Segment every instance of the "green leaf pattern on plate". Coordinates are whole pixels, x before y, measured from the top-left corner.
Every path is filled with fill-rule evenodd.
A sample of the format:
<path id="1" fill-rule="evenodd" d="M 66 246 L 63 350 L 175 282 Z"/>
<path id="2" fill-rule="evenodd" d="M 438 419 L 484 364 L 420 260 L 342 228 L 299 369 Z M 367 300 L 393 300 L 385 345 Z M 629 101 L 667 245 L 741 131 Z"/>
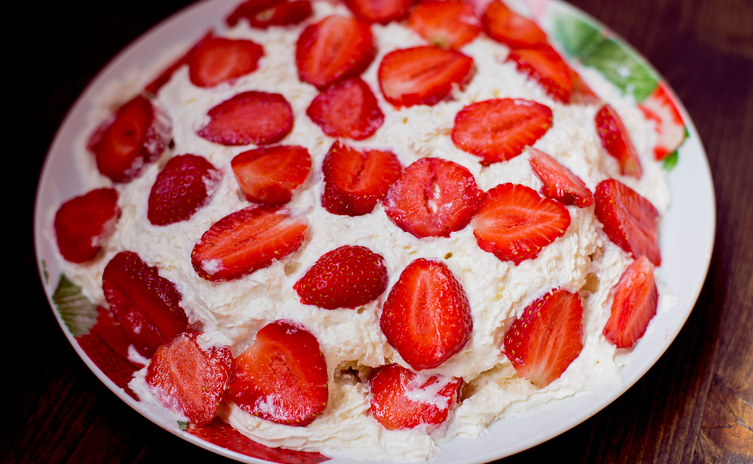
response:
<path id="1" fill-rule="evenodd" d="M 74 283 L 63 273 L 53 294 L 52 299 L 56 306 L 57 310 L 66 326 L 70 332 L 74 337 L 79 337 L 88 333 L 95 324 L 98 316 L 97 305 L 91 302 L 82 292 L 82 288 Z"/>

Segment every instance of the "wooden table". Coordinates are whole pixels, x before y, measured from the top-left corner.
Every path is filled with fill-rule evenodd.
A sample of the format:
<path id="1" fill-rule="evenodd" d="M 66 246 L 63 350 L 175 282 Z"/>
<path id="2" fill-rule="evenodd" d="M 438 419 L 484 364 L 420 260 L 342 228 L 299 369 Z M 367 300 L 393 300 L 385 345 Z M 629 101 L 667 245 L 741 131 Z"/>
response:
<path id="1" fill-rule="evenodd" d="M 635 386 L 595 416 L 553 440 L 504 460 L 508 463 L 528 462 L 591 463 L 734 463 L 753 462 L 753 214 L 753 3 L 748 0 L 636 0 L 625 2 L 578 0 L 571 2 L 602 21 L 627 40 L 664 75 L 684 103 L 694 121 L 707 152 L 715 186 L 718 218 L 714 252 L 708 277 L 689 320 L 665 354 Z M 108 2 L 58 2 L 52 6 L 37 2 L 21 2 L 22 15 L 6 16 L 6 29 L 11 31 L 2 59 L 6 95 L 2 136 L 12 144 L 3 154 L 5 183 L 3 203 L 12 207 L 4 222 L 4 250 L 13 256 L 5 267 L 0 329 L 4 366 L 0 461 L 26 463 L 223 462 L 221 458 L 171 435 L 131 410 L 92 374 L 65 339 L 47 304 L 38 276 L 32 242 L 32 212 L 36 183 L 45 153 L 58 125 L 75 99 L 102 66 L 132 39 L 189 2 L 177 0 L 117 0 Z"/>

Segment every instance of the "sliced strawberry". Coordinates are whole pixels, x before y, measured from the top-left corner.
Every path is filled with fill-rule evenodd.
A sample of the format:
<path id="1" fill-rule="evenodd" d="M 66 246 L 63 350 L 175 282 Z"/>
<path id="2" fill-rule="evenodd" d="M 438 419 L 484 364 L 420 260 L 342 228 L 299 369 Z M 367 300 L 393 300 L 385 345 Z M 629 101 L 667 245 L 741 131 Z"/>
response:
<path id="1" fill-rule="evenodd" d="M 257 333 L 255 342 L 232 362 L 232 378 L 229 389 L 231 400 L 244 411 L 270 421 L 295 426 L 306 426 L 325 410 L 328 402 L 328 376 L 325 358 L 316 337 L 299 324 L 289 321 L 279 320 L 265 326 Z"/>
<path id="2" fill-rule="evenodd" d="M 450 98 L 453 88 L 462 88 L 472 79 L 475 69 L 473 59 L 455 50 L 447 50 L 432 46 L 420 46 L 411 48 L 395 50 L 385 55 L 379 67 L 378 73 L 379 85 L 386 100 L 396 106 L 411 106 L 420 104 L 433 105 L 439 102 Z"/>
<path id="3" fill-rule="evenodd" d="M 541 193 L 547 197 L 557 200 L 567 205 L 574 205 L 580 208 L 584 208 L 592 205 L 594 201 L 592 193 L 581 179 L 549 155 L 535 148 L 529 148 L 530 157 L 529 162 L 532 170 L 542 183 Z"/>
<path id="4" fill-rule="evenodd" d="M 159 346 L 171 340 L 177 335 L 185 331 L 188 326 L 188 319 L 181 305 L 182 296 L 173 282 L 159 275 L 158 268 L 146 264 L 135 252 L 125 251 L 115 255 L 105 268 L 102 277 L 104 295 L 116 321 L 137 350 L 146 357 L 151 357 Z"/>
<path id="5" fill-rule="evenodd" d="M 367 150 L 359 151 L 336 140 L 331 147 L 324 159 L 322 169 L 324 176 L 325 187 L 322 197 L 322 204 L 326 210 L 333 214 L 353 216 L 357 216 L 370 213 L 379 201 L 383 199 L 390 187 L 400 176 L 402 167 L 396 155 L 388 151 L 374 150 Z"/>
<path id="6" fill-rule="evenodd" d="M 547 93 L 555 100 L 565 103 L 569 103 L 573 89 L 570 68 L 556 51 L 550 45 L 543 45 L 533 49 L 518 49 L 511 51 L 506 60 L 516 64 L 517 69 L 542 85 Z"/>
<path id="7" fill-rule="evenodd" d="M 199 424 L 207 424 L 215 417 L 218 404 L 227 387 L 232 359 L 230 348 L 225 346 L 217 347 L 202 347 L 197 339 L 200 334 L 193 332 L 181 334 L 169 342 L 159 347 L 148 365 L 145 379 L 150 391 L 160 403 L 182 415 L 191 422 Z"/>
<path id="8" fill-rule="evenodd" d="M 655 125 L 654 129 L 657 136 L 657 141 L 654 150 L 655 160 L 663 160 L 678 149 L 682 144 L 687 136 L 687 132 L 681 116 L 672 98 L 668 89 L 664 83 L 660 82 L 652 94 L 638 106 L 648 120 L 653 121 Z"/>
<path id="9" fill-rule="evenodd" d="M 482 17 L 483 28 L 489 37 L 508 46 L 512 49 L 525 48 L 534 48 L 539 46 L 548 44 L 547 36 L 544 32 L 535 22 L 512 11 L 501 0 L 493 0 L 488 6 Z"/>
<path id="10" fill-rule="evenodd" d="M 370 137 L 384 123 L 384 116 L 370 87 L 361 78 L 350 78 L 327 87 L 321 94 L 314 98 L 306 113 L 322 130 L 326 134 L 332 137 L 347 138 L 361 140 Z"/>
<path id="11" fill-rule="evenodd" d="M 601 99 L 588 85 L 578 73 L 571 68 L 569 68 L 572 85 L 572 91 L 570 103 L 584 105 L 595 105 L 601 103 Z"/>
<path id="12" fill-rule="evenodd" d="M 251 206 L 225 216 L 210 227 L 195 245 L 191 255 L 192 264 L 199 276 L 210 281 L 233 280 L 271 265 L 275 261 L 281 259 L 297 250 L 302 244 L 307 235 L 308 223 L 304 217 L 294 216 L 286 208 L 267 206 Z"/>
<path id="13" fill-rule="evenodd" d="M 76 263 L 83 263 L 94 259 L 102 249 L 102 243 L 114 230 L 115 225 L 120 216 L 121 211 L 118 205 L 118 195 L 116 189 L 106 188 L 91 190 L 85 194 L 69 200 L 62 204 L 55 215 L 54 225 L 58 248 L 64 259 Z"/>
<path id="14" fill-rule="evenodd" d="M 481 23 L 473 8 L 469 3 L 459 0 L 426 0 L 415 6 L 409 15 L 409 25 L 432 45 L 444 48 L 458 49 L 476 38 L 481 31 Z"/>
<path id="15" fill-rule="evenodd" d="M 355 16 L 364 21 L 370 23 L 375 23 L 386 24 L 392 21 L 402 20 L 408 16 L 409 10 L 414 0 L 344 0 L 347 7 L 352 11 Z"/>
<path id="16" fill-rule="evenodd" d="M 646 199 L 629 187 L 614 179 L 607 179 L 598 184 L 594 193 L 596 218 L 602 223 L 604 231 L 612 242 L 636 259 L 644 255 L 656 266 L 661 266 L 661 254 L 658 243 L 658 210 Z"/>
<path id="17" fill-rule="evenodd" d="M 656 314 L 658 299 L 658 291 L 654 276 L 654 266 L 646 256 L 641 256 L 626 269 L 615 288 L 610 317 L 603 330 L 603 334 L 609 342 L 619 348 L 631 348 L 635 342 L 643 336 L 650 321 Z"/>
<path id="18" fill-rule="evenodd" d="M 252 143 L 259 145 L 266 145 L 281 141 L 293 128 L 293 113 L 290 105 L 282 95 L 256 91 L 248 91 L 237 95 L 219 104 L 208 111 L 210 122 L 204 127 L 198 131 L 198 135 L 210 141 L 224 145 L 246 145 Z"/>
<path id="19" fill-rule="evenodd" d="M 146 165 L 155 161 L 162 153 L 169 144 L 171 137 L 171 122 L 148 99 L 139 95 L 121 106 L 117 111 L 114 119 L 106 129 L 100 127 L 97 132 L 102 133 L 101 137 L 93 137 L 89 145 L 95 155 L 98 171 L 115 182 L 127 182 L 138 176 Z"/>
<path id="20" fill-rule="evenodd" d="M 311 167 L 311 158 L 307 149 L 299 146 L 280 145 L 272 147 L 260 148 L 243 152 L 233 158 L 231 162 L 231 166 L 241 190 L 248 201 L 270 205 L 281 205 L 290 201 L 295 190 L 307 180 Z"/>
<path id="21" fill-rule="evenodd" d="M 338 16 L 328 16 L 320 21 L 307 27 L 298 39 L 296 53 L 296 63 L 300 80 L 321 89 L 339 80 L 359 76 L 369 65 L 373 60 L 376 54 L 374 39 L 369 25 L 357 19 Z"/>
<path id="22" fill-rule="evenodd" d="M 504 352 L 521 378 L 529 379 L 536 386 L 543 387 L 558 379 L 567 368 L 581 353 L 584 342 L 583 317 L 583 308 L 580 296 L 561 289 L 553 289 L 526 307 L 520 317 L 513 322 L 504 338 Z"/>
<path id="23" fill-rule="evenodd" d="M 235 26 L 240 19 L 245 18 L 249 23 L 253 27 L 265 29 L 270 26 L 286 26 L 300 23 L 310 17 L 312 13 L 312 6 L 310 0 L 297 0 L 293 1 L 273 0 L 250 0 L 238 6 L 237 9 L 225 20 L 229 25 Z"/>
<path id="24" fill-rule="evenodd" d="M 294 284 L 294 288 L 300 297 L 300 301 L 305 304 L 315 305 L 326 309 L 347 308 L 354 308 L 367 304 L 381 295 L 386 289 L 388 282 L 388 276 L 383 257 L 365 247 L 346 245 L 335 249 L 326 253 L 318 259 L 314 265 Z"/>
<path id="25" fill-rule="evenodd" d="M 230 26 L 236 26 L 241 19 L 245 19 L 250 20 L 258 14 L 262 12 L 271 9 L 287 0 L 249 0 L 242 3 L 240 3 L 232 13 L 226 17 L 226 23 Z"/>
<path id="26" fill-rule="evenodd" d="M 404 270 L 391 290 L 383 307 L 380 323 L 381 328 L 388 341 L 414 370 L 432 369 L 439 366 L 464 347 L 470 337 L 473 325 L 469 303 L 464 289 L 447 265 L 440 261 L 420 258 L 410 263 Z"/>
<path id="27" fill-rule="evenodd" d="M 193 49 L 189 58 L 189 74 L 191 82 L 196 86 L 206 88 L 213 87 L 225 82 L 231 82 L 254 71 L 258 68 L 258 61 L 265 54 L 262 46 L 250 40 L 238 39 L 231 39 L 220 37 L 212 37 L 205 40 Z"/>
<path id="28" fill-rule="evenodd" d="M 176 70 L 185 64 L 189 64 L 190 57 L 193 50 L 207 40 L 214 36 L 212 31 L 210 31 L 184 54 L 177 59 L 166 68 L 153 80 L 144 88 L 145 92 L 150 95 L 156 95 L 161 88 L 163 86 L 168 82 Z"/>
<path id="29" fill-rule="evenodd" d="M 390 364 L 374 370 L 369 377 L 370 405 L 372 416 L 388 430 L 412 429 L 424 423 L 431 430 L 446 422 L 458 401 L 459 391 L 462 385 L 462 379 L 451 378 L 441 375 L 426 376 L 414 372 L 396 364 Z"/>
<path id="30" fill-rule="evenodd" d="M 504 98 L 482 101 L 470 104 L 457 113 L 452 132 L 452 140 L 458 148 L 481 158 L 481 164 L 486 165 L 511 159 L 521 154 L 526 146 L 531 146 L 548 131 L 552 125 L 553 115 L 549 107 L 530 100 Z"/>
<path id="31" fill-rule="evenodd" d="M 166 225 L 187 220 L 200 208 L 208 203 L 217 191 L 222 173 L 217 169 L 204 157 L 190 154 L 176 156 L 170 159 L 157 177 L 152 186 L 148 202 L 147 217 L 153 225 Z"/>
<path id="32" fill-rule="evenodd" d="M 483 196 L 483 191 L 479 190 L 471 171 L 456 163 L 439 158 L 422 158 L 407 167 L 399 179 L 390 189 L 384 201 L 385 211 L 388 216 L 397 226 L 419 238 L 441 236 L 445 237 L 467 225 L 476 211 Z"/>
<path id="33" fill-rule="evenodd" d="M 595 117 L 595 126 L 602 145 L 608 153 L 618 161 L 621 170 L 621 174 L 630 176 L 640 179 L 642 176 L 642 167 L 636 151 L 633 145 L 627 130 L 617 112 L 609 104 L 605 104 L 597 113 Z"/>
<path id="34" fill-rule="evenodd" d="M 478 245 L 483 250 L 492 253 L 502 261 L 512 261 L 517 265 L 525 260 L 536 258 L 542 249 L 564 234 L 571 222 L 570 215 L 566 207 L 560 202 L 541 196 L 530 187 L 509 183 L 496 186 L 488 191 L 480 208 L 471 222 Z"/>

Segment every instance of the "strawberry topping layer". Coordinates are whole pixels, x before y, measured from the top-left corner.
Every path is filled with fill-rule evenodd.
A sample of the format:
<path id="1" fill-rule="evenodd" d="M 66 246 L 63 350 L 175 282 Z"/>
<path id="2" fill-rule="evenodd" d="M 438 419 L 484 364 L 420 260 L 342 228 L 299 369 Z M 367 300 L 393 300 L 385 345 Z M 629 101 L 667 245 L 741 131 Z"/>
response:
<path id="1" fill-rule="evenodd" d="M 528 148 L 530 155 L 529 162 L 532 170 L 542 183 L 541 193 L 545 196 L 559 201 L 567 205 L 574 205 L 580 208 L 588 207 L 594 203 L 593 195 L 582 180 L 568 169 L 549 155 L 535 148 Z"/>
<path id="2" fill-rule="evenodd" d="M 264 147 L 243 152 L 234 157 L 230 163 L 240 188 L 248 201 L 270 205 L 281 205 L 290 201 L 295 190 L 305 182 L 309 175 L 311 167 L 311 158 L 306 147 L 280 145 L 272 147 Z"/>
<path id="3" fill-rule="evenodd" d="M 626 269 L 615 288 L 610 317 L 604 327 L 603 334 L 609 342 L 619 348 L 630 348 L 643 336 L 650 321 L 656 313 L 658 302 L 658 291 L 654 276 L 654 266 L 646 256 L 641 256 Z"/>
<path id="4" fill-rule="evenodd" d="M 370 137 L 384 123 L 384 116 L 370 87 L 361 78 L 350 78 L 329 86 L 313 100 L 307 111 L 309 118 L 321 128 L 324 133 L 332 137 L 346 138 L 360 140 Z"/>
<path id="5" fill-rule="evenodd" d="M 518 14 L 511 10 L 500 0 L 493 0 L 488 5 L 482 19 L 484 31 L 493 39 L 504 44 L 513 49 L 524 48 L 534 48 L 548 43 L 546 34 L 541 29 L 534 21 Z"/>
<path id="6" fill-rule="evenodd" d="M 445 48 L 458 49 L 476 38 L 481 31 L 481 23 L 472 5 L 464 1 L 458 0 L 427 0 L 417 4 L 411 11 L 409 18 L 409 26 L 433 45 Z"/>
<path id="7" fill-rule="evenodd" d="M 236 40 L 219 37 L 213 37 L 203 41 L 192 50 L 189 59 L 189 74 L 191 82 L 196 86 L 208 88 L 242 77 L 258 69 L 258 61 L 264 54 L 262 46 L 250 40 Z"/>
<path id="8" fill-rule="evenodd" d="M 637 179 L 641 178 L 643 171 L 639 158 L 628 133 L 620 117 L 614 108 L 610 105 L 606 103 L 597 113 L 595 117 L 595 126 L 602 145 L 608 154 L 615 158 L 619 164 L 621 174 L 633 177 Z"/>

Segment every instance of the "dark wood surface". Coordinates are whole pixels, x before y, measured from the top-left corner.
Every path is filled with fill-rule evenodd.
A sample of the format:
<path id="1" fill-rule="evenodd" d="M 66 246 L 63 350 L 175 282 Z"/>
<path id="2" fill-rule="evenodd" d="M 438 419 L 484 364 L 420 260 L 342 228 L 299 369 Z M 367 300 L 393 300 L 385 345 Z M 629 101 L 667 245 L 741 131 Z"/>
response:
<path id="1" fill-rule="evenodd" d="M 685 105 L 698 130 L 709 158 L 716 194 L 717 217 L 716 240 L 708 277 L 687 323 L 662 358 L 635 386 L 591 419 L 548 442 L 507 459 L 504 463 L 543 462 L 554 459 L 561 463 L 753 463 L 753 173 L 753 3 L 749 0 L 635 0 L 627 2 L 579 0 L 571 2 L 605 23 L 635 47 L 663 74 Z M 128 42 L 189 2 L 164 0 L 121 0 L 106 2 L 22 2 L 20 14 L 6 15 L 6 34 L 3 70 L 6 93 L 2 137 L 12 142 L 3 157 L 6 166 L 3 202 L 12 208 L 4 221 L 3 248 L 12 257 L 5 265 L 0 330 L 3 358 L 0 461 L 18 463 L 137 463 L 160 462 L 205 463 L 226 461 L 158 428 L 122 402 L 91 373 L 65 339 L 47 303 L 37 273 L 32 238 L 33 198 L 44 155 L 62 118 L 90 80 Z"/>

